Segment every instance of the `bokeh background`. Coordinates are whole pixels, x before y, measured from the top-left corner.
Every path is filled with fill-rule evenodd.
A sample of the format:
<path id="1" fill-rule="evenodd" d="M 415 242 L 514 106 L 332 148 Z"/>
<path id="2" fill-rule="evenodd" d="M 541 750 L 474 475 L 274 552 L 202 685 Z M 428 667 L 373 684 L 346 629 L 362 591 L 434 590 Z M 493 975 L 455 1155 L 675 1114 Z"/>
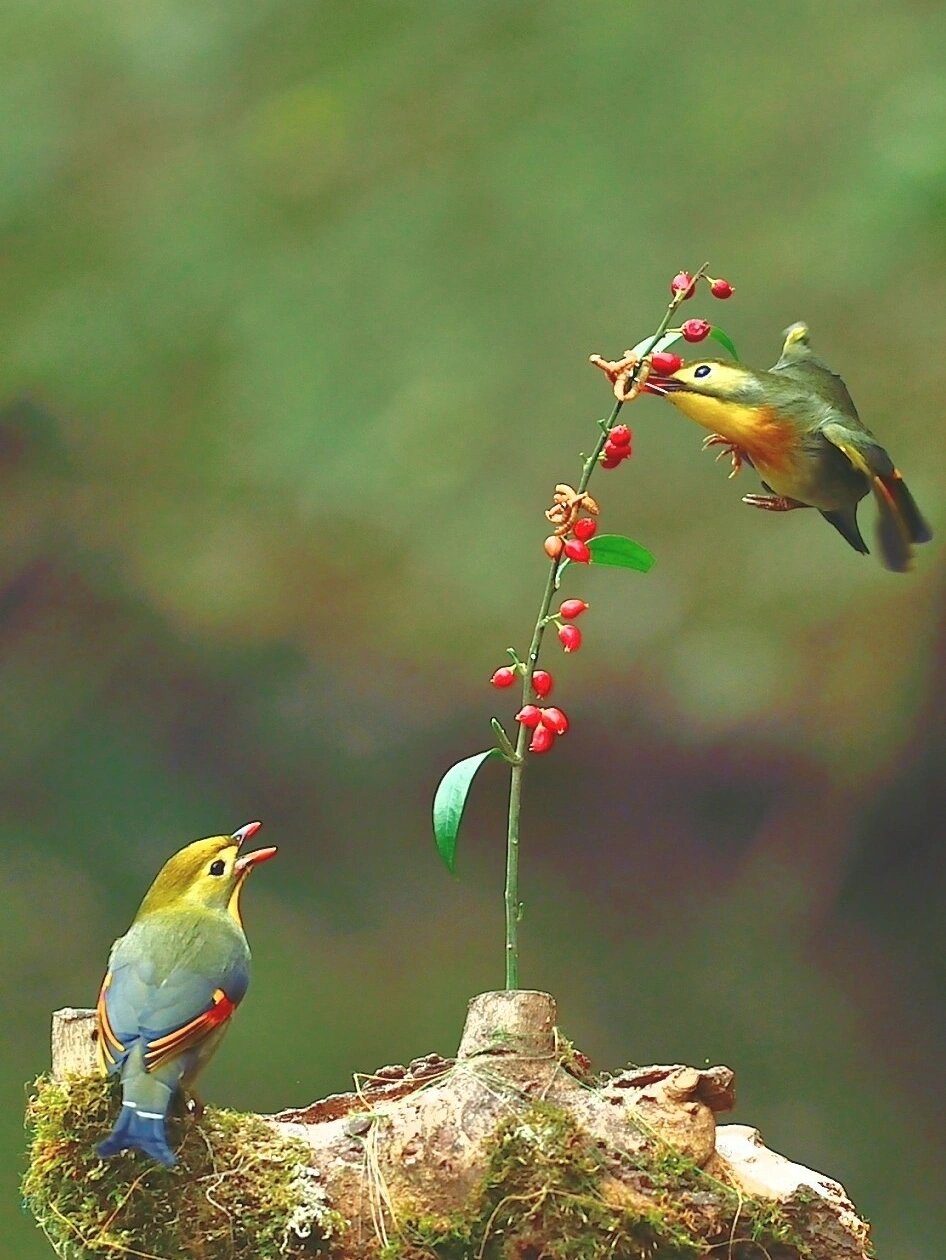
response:
<path id="1" fill-rule="evenodd" d="M 50 1010 L 92 1003 L 106 955 L 165 856 L 187 841 L 261 817 L 281 857 L 255 877 L 244 906 L 255 957 L 255 985 L 204 1087 L 211 1101 L 266 1111 L 345 1088 L 352 1072 L 455 1047 L 469 995 L 501 983 L 504 774 L 487 766 L 469 807 L 455 881 L 438 864 L 430 835 L 429 798 L 446 766 L 489 744 L 488 716 L 512 717 L 513 700 L 485 685 L 509 643 L 525 647 L 544 579 L 542 512 L 553 483 L 575 473 L 609 395 L 587 354 L 615 356 L 655 325 L 674 271 L 707 260 L 738 287 L 727 305 L 701 297 L 688 312 L 718 318 L 751 364 L 774 362 L 786 324 L 804 317 L 943 535 L 946 296 L 946 11 L 940 3 L 801 0 L 678 5 L 560 0 L 421 2 L 11 0 L 0 40 L 0 859 L 3 1031 L 0 1041 L 0 1251 L 27 1260 L 48 1254 L 18 1199 L 25 1083 L 47 1066 Z M 567 590 L 591 600 L 581 654 L 548 656 L 573 732 L 527 775 L 523 848 L 523 983 L 556 993 L 564 1029 L 604 1068 L 635 1062 L 725 1062 L 738 1070 L 738 1120 L 758 1124 L 770 1145 L 845 1182 L 889 1260 L 938 1255 L 946 1225 L 946 955 L 944 557 L 935 541 L 906 578 L 854 553 L 812 512 L 777 518 L 741 506 L 752 471 L 733 484 L 699 449 L 702 433 L 656 398 L 634 408 L 635 459 L 596 480 L 607 528 L 636 536 L 658 556 L 651 575 L 570 571 Z"/>

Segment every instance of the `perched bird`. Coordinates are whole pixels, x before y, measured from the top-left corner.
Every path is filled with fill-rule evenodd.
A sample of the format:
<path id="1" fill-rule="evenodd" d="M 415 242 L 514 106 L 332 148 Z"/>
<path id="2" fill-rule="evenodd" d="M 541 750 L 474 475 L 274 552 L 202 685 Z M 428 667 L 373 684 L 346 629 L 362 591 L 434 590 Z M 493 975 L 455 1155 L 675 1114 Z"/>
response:
<path id="1" fill-rule="evenodd" d="M 844 382 L 811 352 L 808 326 L 797 322 L 787 329 L 780 359 L 769 371 L 756 371 L 737 363 L 708 359 L 688 362 L 669 376 L 650 375 L 646 390 L 667 397 L 681 412 L 712 432 L 703 447 L 722 446 L 732 457 L 732 477 L 745 461 L 759 472 L 766 495 L 747 494 L 742 502 L 767 510 L 782 512 L 804 507 L 816 507 L 857 552 L 868 553 L 856 516 L 858 502 L 871 490 L 878 508 L 877 541 L 884 566 L 899 573 L 911 567 L 913 544 L 930 541 L 932 533 L 888 453 L 861 422 Z"/>
<path id="2" fill-rule="evenodd" d="M 273 846 L 240 855 L 240 847 L 259 830 L 261 822 L 250 822 L 229 836 L 216 836 L 191 843 L 168 860 L 150 887 L 129 930 L 114 943 L 97 1004 L 98 1057 L 102 1072 L 122 1074 L 122 1108 L 112 1132 L 97 1148 L 102 1157 L 135 1147 L 169 1167 L 177 1162 L 167 1143 L 165 1120 L 173 1100 L 188 1088 L 212 1056 L 248 986 L 250 954 L 239 910 L 240 893 L 249 871 L 278 852 Z"/>

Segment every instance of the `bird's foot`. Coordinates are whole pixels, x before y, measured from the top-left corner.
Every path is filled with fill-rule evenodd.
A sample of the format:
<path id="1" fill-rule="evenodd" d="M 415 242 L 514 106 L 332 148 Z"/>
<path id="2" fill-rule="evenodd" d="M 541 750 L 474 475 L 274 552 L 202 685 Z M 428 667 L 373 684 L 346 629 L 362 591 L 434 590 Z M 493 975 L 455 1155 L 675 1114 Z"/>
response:
<path id="1" fill-rule="evenodd" d="M 748 458 L 743 450 L 721 434 L 713 433 L 706 438 L 702 445 L 702 450 L 708 450 L 716 446 L 722 447 L 716 457 L 717 462 L 728 454 L 731 458 L 731 470 L 729 474 L 729 479 L 735 477 L 741 470 Z"/>
<path id="2" fill-rule="evenodd" d="M 809 505 L 785 496 L 773 495 L 748 494 L 742 497 L 742 502 L 766 511 L 783 512 L 805 507 Z"/>

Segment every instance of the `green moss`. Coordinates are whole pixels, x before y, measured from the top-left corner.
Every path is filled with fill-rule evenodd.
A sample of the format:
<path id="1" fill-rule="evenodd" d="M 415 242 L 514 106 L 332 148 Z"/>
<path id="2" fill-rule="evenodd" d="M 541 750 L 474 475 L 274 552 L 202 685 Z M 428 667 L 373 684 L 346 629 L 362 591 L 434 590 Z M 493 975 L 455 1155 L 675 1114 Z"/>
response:
<path id="1" fill-rule="evenodd" d="M 201 1121 L 174 1120 L 170 1137 L 181 1164 L 171 1171 L 130 1152 L 106 1161 L 95 1156 L 95 1146 L 112 1124 L 119 1104 L 115 1082 L 92 1077 L 57 1082 L 38 1080 L 27 1118 L 32 1132 L 29 1167 L 22 1187 L 27 1204 L 62 1260 L 133 1256 L 149 1260 L 291 1260 L 343 1251 L 347 1227 L 308 1172 L 308 1147 L 284 1138 L 257 1117 L 208 1109 Z M 461 1211 L 438 1217 L 401 1205 L 397 1228 L 378 1250 L 379 1260 L 691 1260 L 717 1254 L 728 1260 L 805 1260 L 809 1211 L 802 1196 L 794 1197 L 787 1212 L 772 1202 L 746 1198 L 706 1175 L 690 1160 L 656 1141 L 635 1157 L 607 1149 L 583 1132 L 568 1112 L 547 1103 L 531 1103 L 507 1119 L 489 1140 L 485 1174 Z"/>
<path id="2" fill-rule="evenodd" d="M 64 1082 L 39 1078 L 26 1115 L 31 1137 L 28 1169 L 22 1185 L 25 1202 L 62 1260 L 90 1260 L 94 1257 L 146 1256 L 151 1260 L 176 1260 L 183 1256 L 197 1260 L 264 1260 L 327 1255 L 331 1239 L 345 1226 L 307 1170 L 307 1149 L 303 1143 L 285 1139 L 257 1117 L 208 1108 L 201 1120 L 171 1121 L 171 1141 L 180 1161 L 176 1169 L 166 1169 L 133 1152 L 101 1161 L 94 1148 L 110 1129 L 118 1110 L 117 1081 L 77 1076 Z"/>
<path id="3" fill-rule="evenodd" d="M 442 1218 L 421 1215 L 402 1221 L 396 1234 L 381 1251 L 381 1260 L 600 1260 L 698 1260 L 714 1252 L 733 1260 L 801 1260 L 807 1250 L 797 1229 L 773 1203 L 746 1199 L 704 1174 L 693 1162 L 664 1147 L 657 1146 L 636 1160 L 604 1149 L 579 1129 L 568 1112 L 541 1102 L 505 1122 L 497 1132 L 483 1181 L 462 1211 Z"/>

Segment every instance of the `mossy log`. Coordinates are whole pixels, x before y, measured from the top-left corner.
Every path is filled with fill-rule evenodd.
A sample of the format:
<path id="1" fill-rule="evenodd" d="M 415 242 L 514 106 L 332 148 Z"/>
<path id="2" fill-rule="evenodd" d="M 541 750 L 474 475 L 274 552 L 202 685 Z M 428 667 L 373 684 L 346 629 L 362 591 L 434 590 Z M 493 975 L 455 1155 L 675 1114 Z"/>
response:
<path id="1" fill-rule="evenodd" d="M 557 1032 L 554 1001 L 547 993 L 487 993 L 473 999 L 456 1060 L 430 1055 L 356 1079 L 356 1090 L 265 1118 L 209 1108 L 200 1120 L 183 1116 L 171 1124 L 180 1165 L 171 1171 L 130 1153 L 102 1162 L 93 1152 L 118 1110 L 116 1084 L 95 1075 L 92 1012 L 67 1010 L 54 1016 L 53 1076 L 38 1081 L 28 1112 L 32 1141 L 23 1195 L 55 1250 L 65 1260 L 134 1256 L 156 1259 L 245 1260 L 322 1255 L 348 1260 L 697 1260 L 718 1256 L 742 1260 L 868 1260 L 868 1230 L 838 1184 L 770 1152 L 748 1126 L 716 1126 L 716 1114 L 733 1105 L 733 1074 L 725 1067 L 652 1066 L 593 1079 L 584 1058 Z"/>

